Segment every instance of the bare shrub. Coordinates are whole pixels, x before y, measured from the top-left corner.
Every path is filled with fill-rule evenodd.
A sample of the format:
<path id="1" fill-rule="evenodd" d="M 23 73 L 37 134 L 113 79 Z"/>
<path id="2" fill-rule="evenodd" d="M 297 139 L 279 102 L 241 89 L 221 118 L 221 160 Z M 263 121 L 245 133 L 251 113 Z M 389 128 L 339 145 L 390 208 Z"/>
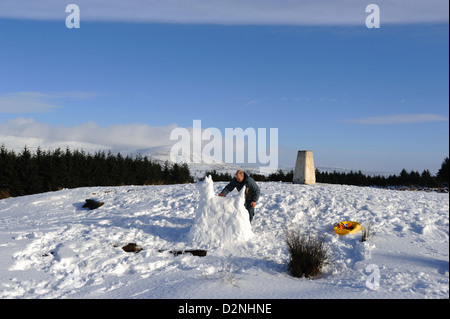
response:
<path id="1" fill-rule="evenodd" d="M 10 197 L 10 194 L 9 189 L 0 189 L 0 199 L 5 199 Z"/>
<path id="2" fill-rule="evenodd" d="M 295 277 L 304 277 L 308 278 L 312 277 L 316 277 L 321 274 L 323 266 L 329 263 L 329 249 L 325 244 L 323 238 L 316 238 L 315 236 L 302 234 L 298 231 L 286 231 L 286 240 L 290 254 L 290 259 L 288 265 L 291 274 Z"/>
<path id="3" fill-rule="evenodd" d="M 372 225 L 370 224 L 366 226 L 363 226 L 362 231 L 362 235 L 361 242 L 365 242 L 366 241 L 373 236 L 372 227 Z"/>

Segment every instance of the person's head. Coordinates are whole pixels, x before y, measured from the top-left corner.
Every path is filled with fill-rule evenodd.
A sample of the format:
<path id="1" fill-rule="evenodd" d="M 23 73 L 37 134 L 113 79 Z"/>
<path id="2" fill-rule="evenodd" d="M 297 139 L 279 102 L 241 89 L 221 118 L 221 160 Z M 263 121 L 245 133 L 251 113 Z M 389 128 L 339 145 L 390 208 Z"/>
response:
<path id="1" fill-rule="evenodd" d="M 244 179 L 244 172 L 241 170 L 239 170 L 237 171 L 235 176 L 237 181 L 240 182 L 242 182 Z"/>

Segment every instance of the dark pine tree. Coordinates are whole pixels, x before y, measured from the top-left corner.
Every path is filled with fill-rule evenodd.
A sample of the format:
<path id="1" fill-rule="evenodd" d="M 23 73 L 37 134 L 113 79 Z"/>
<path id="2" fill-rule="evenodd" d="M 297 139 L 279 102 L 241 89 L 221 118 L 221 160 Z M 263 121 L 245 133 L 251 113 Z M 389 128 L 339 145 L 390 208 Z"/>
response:
<path id="1" fill-rule="evenodd" d="M 446 157 L 442 163 L 440 168 L 437 174 L 437 179 L 440 184 L 450 185 L 449 184 L 449 157 Z"/>

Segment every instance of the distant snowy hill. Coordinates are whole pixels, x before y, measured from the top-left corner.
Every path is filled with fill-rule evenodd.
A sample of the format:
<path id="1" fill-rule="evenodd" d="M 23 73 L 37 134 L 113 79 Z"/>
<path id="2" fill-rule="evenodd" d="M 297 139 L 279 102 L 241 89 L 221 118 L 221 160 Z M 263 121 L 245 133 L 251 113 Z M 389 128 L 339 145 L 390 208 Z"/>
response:
<path id="1" fill-rule="evenodd" d="M 114 150 L 110 147 L 105 145 L 87 143 L 85 142 L 74 141 L 54 142 L 41 138 L 20 137 L 14 136 L 4 136 L 0 135 L 0 145 L 5 145 L 6 149 L 13 150 L 17 153 L 21 152 L 25 146 L 31 151 L 35 151 L 39 147 L 43 150 L 53 150 L 57 148 L 64 150 L 68 147 L 72 150 L 78 149 L 79 150 L 83 150 L 88 153 L 93 153 L 99 151 L 103 151 Z"/>
<path id="2" fill-rule="evenodd" d="M 115 154 L 120 152 L 121 154 L 134 156 L 140 154 L 160 163 L 164 163 L 168 160 L 171 164 L 170 155 L 171 145 L 166 145 L 143 149 L 117 149 L 104 145 L 86 143 L 84 142 L 70 141 L 50 142 L 44 139 L 36 138 L 28 138 L 12 136 L 0 136 L 0 144 L 4 144 L 7 148 L 18 152 L 22 151 L 25 146 L 33 152 L 39 147 L 44 150 L 52 150 L 59 147 L 64 150 L 68 147 L 72 150 L 78 149 L 90 153 L 94 153 L 98 151 L 110 151 Z M 216 160 L 211 157 L 207 157 L 208 161 L 213 164 L 198 163 L 194 163 L 194 159 L 201 161 L 202 157 L 200 154 L 192 154 L 190 158 L 177 157 L 177 163 L 188 163 L 192 175 L 197 179 L 203 178 L 206 172 L 215 170 L 221 173 L 230 173 L 232 176 L 238 169 L 242 169 L 252 174 L 260 174 L 260 167 L 256 165 L 224 163 Z M 323 172 L 343 172 L 358 171 L 357 169 L 326 167 L 315 167 Z M 379 175 L 388 177 L 390 175 L 399 173 L 385 172 L 373 172 L 363 171 L 362 173 L 366 175 Z M 295 161 L 295 157 L 292 161 L 292 166 L 284 166 L 278 168 L 286 172 L 294 169 Z M 270 172 L 263 169 L 263 174 L 267 176 Z"/>
<path id="3" fill-rule="evenodd" d="M 250 173 L 260 173 L 259 166 L 251 166 L 244 164 L 242 165 L 225 163 L 218 161 L 211 157 L 207 157 L 208 162 L 211 162 L 211 164 L 202 163 L 202 159 L 205 159 L 205 156 L 200 154 L 191 154 L 191 158 L 177 157 L 177 163 L 187 163 L 191 173 L 196 179 L 204 178 L 206 172 L 215 170 L 221 173 L 230 173 L 232 176 L 238 169 L 242 169 Z M 170 158 L 171 145 L 157 147 L 140 150 L 134 150 L 125 152 L 126 154 L 135 155 L 140 154 L 161 163 L 170 162 L 168 163 L 173 163 Z M 201 163 L 195 163 L 194 161 L 197 161 Z"/>
<path id="4" fill-rule="evenodd" d="M 250 173 L 260 174 L 260 167 L 255 165 L 251 166 L 247 164 L 229 164 L 216 161 L 211 158 L 207 158 L 214 164 L 193 163 L 192 155 L 190 159 L 182 158 L 178 158 L 178 161 L 183 162 L 191 162 L 188 165 L 192 174 L 197 178 L 203 178 L 206 172 L 216 170 L 217 172 L 234 174 L 238 169 L 242 169 Z M 141 150 L 137 150 L 129 151 L 128 154 L 134 155 L 139 154 L 144 155 L 158 162 L 163 163 L 166 161 L 170 162 L 170 153 L 171 145 L 163 146 Z M 327 167 L 315 167 L 322 172 L 329 172 L 331 173 L 335 171 L 341 173 L 358 172 L 358 170 L 345 168 Z M 370 176 L 378 175 L 387 177 L 394 174 L 390 172 L 378 172 L 362 171 L 363 174 Z M 293 165 L 278 168 L 282 170 L 286 173 L 294 169 L 295 159 L 293 159 Z M 271 172 L 265 171 L 263 166 L 263 174 L 267 175 Z M 201 159 L 200 155 L 196 154 L 194 155 L 199 159 Z"/>

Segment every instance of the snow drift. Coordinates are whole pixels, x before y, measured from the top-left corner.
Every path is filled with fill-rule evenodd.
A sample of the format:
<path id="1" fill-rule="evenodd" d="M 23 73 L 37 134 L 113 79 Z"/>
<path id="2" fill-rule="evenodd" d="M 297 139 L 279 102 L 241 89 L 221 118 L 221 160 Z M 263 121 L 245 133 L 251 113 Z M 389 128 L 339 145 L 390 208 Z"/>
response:
<path id="1" fill-rule="evenodd" d="M 248 212 L 244 206 L 245 198 L 245 186 L 237 195 L 231 194 L 227 197 L 220 197 L 215 194 L 211 176 L 207 176 L 203 182 L 197 182 L 197 188 L 200 194 L 198 207 L 193 225 L 188 235 L 189 240 L 201 248 L 206 248 L 227 245 L 225 244 L 235 243 L 248 240 L 252 235 Z"/>
<path id="2" fill-rule="evenodd" d="M 0 298 L 184 298 L 272 298 L 277 299 L 296 298 L 449 298 L 449 194 L 386 190 L 364 187 L 322 184 L 306 185 L 272 182 L 258 183 L 261 190 L 258 208 L 251 226 L 254 235 L 248 240 L 209 249 L 207 256 L 201 258 L 189 255 L 174 256 L 167 251 L 191 248 L 187 236 L 196 234 L 210 244 L 215 239 L 223 240 L 217 232 L 214 218 L 225 218 L 224 214 L 217 216 L 218 205 L 207 209 L 215 217 L 201 220 L 202 213 L 206 214 L 206 208 L 200 210 L 201 196 L 212 196 L 211 184 L 217 195 L 227 183 L 213 181 L 199 184 L 108 187 L 88 187 L 0 200 Z M 285 229 L 306 229 L 315 234 L 322 235 L 332 254 L 331 264 L 324 268 L 322 277 L 314 280 L 293 277 L 287 270 L 288 252 L 285 240 Z M 372 225 L 373 237 L 362 243 L 360 234 L 340 236 L 333 232 L 333 224 L 344 220 L 355 220 L 364 225 Z M 82 208 L 85 199 L 94 197 L 106 204 L 94 210 Z M 138 253 L 126 253 L 121 247 L 129 243 L 135 243 L 144 249 Z M 243 193 L 232 192 L 223 202 L 237 200 Z M 200 222 L 207 222 L 212 234 L 200 234 L 206 225 L 200 227 Z M 228 231 L 242 230 L 239 225 L 220 222 L 229 226 Z M 205 192 L 199 193 L 199 186 L 205 187 Z M 239 217 L 235 216 L 229 222 L 236 222 Z"/>

